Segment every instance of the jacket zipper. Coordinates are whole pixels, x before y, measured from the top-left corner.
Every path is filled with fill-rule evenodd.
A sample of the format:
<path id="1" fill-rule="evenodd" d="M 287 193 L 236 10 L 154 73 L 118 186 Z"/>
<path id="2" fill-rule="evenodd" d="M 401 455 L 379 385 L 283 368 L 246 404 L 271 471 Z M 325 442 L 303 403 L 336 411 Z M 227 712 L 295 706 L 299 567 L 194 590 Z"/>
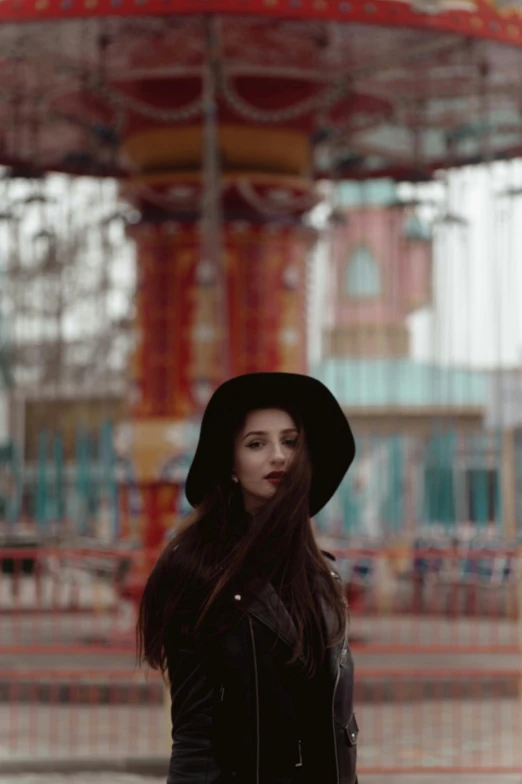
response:
<path id="1" fill-rule="evenodd" d="M 335 700 L 337 688 L 340 679 L 341 663 L 341 658 L 343 657 L 344 649 L 344 644 L 337 662 L 337 673 L 333 691 L 332 706 L 332 724 L 334 747 L 336 767 L 336 784 L 340 784 L 340 776 L 338 754 L 336 733 L 335 726 Z"/>
<path id="2" fill-rule="evenodd" d="M 259 702 L 258 679 L 258 674 L 257 657 L 254 632 L 253 627 L 252 620 L 249 616 L 249 622 L 252 645 L 255 681 L 256 703 L 256 784 L 259 784 L 260 780 L 260 733 Z"/>
<path id="3" fill-rule="evenodd" d="M 303 766 L 302 755 L 301 740 L 299 740 L 298 743 L 298 758 L 299 760 L 295 767 L 301 767 Z"/>

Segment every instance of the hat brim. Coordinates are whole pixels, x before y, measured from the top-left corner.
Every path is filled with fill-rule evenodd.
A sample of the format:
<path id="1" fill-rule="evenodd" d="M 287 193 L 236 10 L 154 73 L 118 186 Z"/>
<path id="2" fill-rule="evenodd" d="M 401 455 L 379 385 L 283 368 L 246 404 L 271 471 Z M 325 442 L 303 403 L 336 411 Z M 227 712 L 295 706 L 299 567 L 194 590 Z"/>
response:
<path id="1" fill-rule="evenodd" d="M 355 441 L 349 424 L 335 397 L 323 383 L 309 376 L 287 373 L 253 373 L 232 378 L 217 389 L 210 400 L 203 416 L 198 446 L 188 474 L 185 490 L 188 502 L 194 507 L 200 505 L 215 483 L 223 464 L 220 446 L 227 442 L 238 419 L 249 411 L 262 408 L 288 407 L 299 414 L 303 424 L 312 466 L 312 476 L 310 494 L 310 515 L 314 516 L 327 504 L 338 488 L 355 456 Z"/>

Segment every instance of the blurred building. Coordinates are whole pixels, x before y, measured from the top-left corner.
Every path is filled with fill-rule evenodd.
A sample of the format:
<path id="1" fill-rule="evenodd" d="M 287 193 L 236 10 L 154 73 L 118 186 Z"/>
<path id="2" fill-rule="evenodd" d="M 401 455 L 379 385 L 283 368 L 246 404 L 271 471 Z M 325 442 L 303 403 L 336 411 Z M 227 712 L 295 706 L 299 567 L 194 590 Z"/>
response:
<path id="1" fill-rule="evenodd" d="M 338 186 L 335 211 L 330 236 L 330 269 L 324 313 L 323 359 L 312 367 L 312 374 L 323 380 L 340 400 L 352 424 L 358 445 L 357 459 L 341 489 L 319 520 L 323 532 L 340 539 L 356 535 L 378 538 L 400 534 L 410 538 L 422 531 L 460 532 L 465 536 L 486 530 L 513 537 L 516 529 L 515 468 L 516 439 L 511 429 L 501 428 L 499 419 L 504 408 L 498 401 L 495 415 L 492 409 L 492 393 L 498 382 L 498 374 L 413 360 L 408 319 L 414 311 L 431 305 L 433 252 L 431 233 L 409 205 L 399 202 L 394 183 L 382 181 L 367 184 L 347 183 Z"/>

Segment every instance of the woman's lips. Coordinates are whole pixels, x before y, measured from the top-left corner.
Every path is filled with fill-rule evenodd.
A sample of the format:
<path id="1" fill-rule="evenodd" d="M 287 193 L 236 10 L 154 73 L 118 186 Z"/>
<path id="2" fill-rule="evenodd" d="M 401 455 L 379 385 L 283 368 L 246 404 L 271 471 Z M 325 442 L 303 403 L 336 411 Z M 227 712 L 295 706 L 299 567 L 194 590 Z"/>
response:
<path id="1" fill-rule="evenodd" d="M 273 472 L 265 477 L 266 480 L 275 485 L 278 485 L 283 480 L 285 475 L 284 472 Z"/>

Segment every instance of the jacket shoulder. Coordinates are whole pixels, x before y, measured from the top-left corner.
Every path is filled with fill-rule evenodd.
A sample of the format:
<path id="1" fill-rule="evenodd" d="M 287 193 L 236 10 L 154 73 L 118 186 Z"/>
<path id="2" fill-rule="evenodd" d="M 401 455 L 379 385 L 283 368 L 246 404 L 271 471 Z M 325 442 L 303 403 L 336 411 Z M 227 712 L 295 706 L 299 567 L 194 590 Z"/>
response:
<path id="1" fill-rule="evenodd" d="M 341 586 L 343 585 L 343 581 L 336 562 L 336 558 L 333 554 L 328 551 L 321 550 L 321 554 L 324 556 L 327 561 L 327 565 L 334 580 Z"/>

